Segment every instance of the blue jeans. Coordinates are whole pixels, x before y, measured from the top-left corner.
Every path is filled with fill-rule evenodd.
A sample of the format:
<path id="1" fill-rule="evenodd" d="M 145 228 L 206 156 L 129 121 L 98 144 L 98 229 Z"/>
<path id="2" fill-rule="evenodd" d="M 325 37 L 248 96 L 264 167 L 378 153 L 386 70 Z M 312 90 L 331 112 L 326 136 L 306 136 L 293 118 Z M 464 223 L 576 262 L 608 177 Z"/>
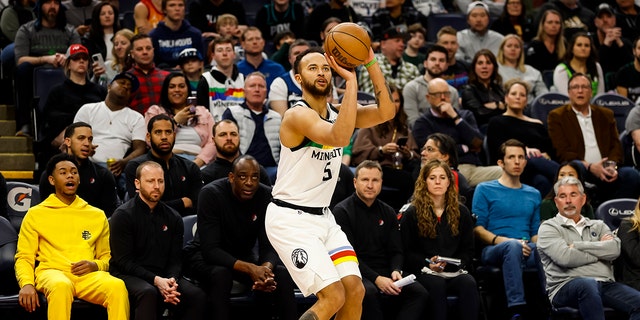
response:
<path id="1" fill-rule="evenodd" d="M 557 307 L 566 306 L 578 308 L 581 315 L 584 320 L 604 320 L 604 306 L 626 313 L 630 315 L 630 320 L 640 320 L 640 292 L 621 283 L 615 282 L 599 282 L 592 278 L 576 278 L 563 285 L 553 298 L 552 304 Z"/>
<path id="2" fill-rule="evenodd" d="M 508 307 L 526 304 L 524 284 L 523 281 L 523 272 L 525 268 L 534 268 L 538 269 L 539 277 L 543 275 L 539 274 L 541 269 L 539 256 L 536 249 L 536 244 L 531 242 L 527 244 L 531 249 L 531 253 L 528 258 L 523 256 L 522 249 L 522 244 L 516 240 L 509 240 L 493 246 L 488 246 L 483 249 L 481 259 L 483 264 L 500 267 L 502 271 Z"/>

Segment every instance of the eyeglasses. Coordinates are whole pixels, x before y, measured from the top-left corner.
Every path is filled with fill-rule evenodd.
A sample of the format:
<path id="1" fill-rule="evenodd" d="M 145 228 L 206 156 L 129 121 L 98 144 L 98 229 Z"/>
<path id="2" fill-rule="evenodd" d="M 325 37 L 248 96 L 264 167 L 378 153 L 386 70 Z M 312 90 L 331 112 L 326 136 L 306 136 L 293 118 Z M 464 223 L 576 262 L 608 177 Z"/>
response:
<path id="1" fill-rule="evenodd" d="M 590 90 L 592 89 L 591 86 L 587 85 L 572 85 L 568 87 L 570 88 L 568 89 L 573 90 L 581 90 L 579 89 L 586 90 Z"/>
<path id="2" fill-rule="evenodd" d="M 451 93 L 450 91 L 444 91 L 442 92 L 428 92 L 428 96 L 429 95 L 436 97 L 440 97 L 442 96 L 446 97 L 450 97 Z"/>

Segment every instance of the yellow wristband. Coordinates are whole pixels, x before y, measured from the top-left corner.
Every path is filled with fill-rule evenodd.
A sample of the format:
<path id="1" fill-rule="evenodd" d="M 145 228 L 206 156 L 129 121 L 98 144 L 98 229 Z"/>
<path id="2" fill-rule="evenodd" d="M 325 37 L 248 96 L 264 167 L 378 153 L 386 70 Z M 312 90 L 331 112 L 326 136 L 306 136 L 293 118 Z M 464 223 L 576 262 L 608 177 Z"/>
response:
<path id="1" fill-rule="evenodd" d="M 364 65 L 366 69 L 367 68 L 368 68 L 377 62 L 377 57 L 373 57 L 375 58 L 371 60 L 371 61 Z"/>

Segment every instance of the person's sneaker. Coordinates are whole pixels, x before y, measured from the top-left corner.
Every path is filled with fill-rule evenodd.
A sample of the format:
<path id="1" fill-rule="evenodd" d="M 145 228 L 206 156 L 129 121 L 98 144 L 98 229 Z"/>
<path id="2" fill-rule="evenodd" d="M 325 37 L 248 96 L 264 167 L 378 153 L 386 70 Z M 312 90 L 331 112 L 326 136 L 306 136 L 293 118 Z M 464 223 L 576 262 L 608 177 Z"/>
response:
<path id="1" fill-rule="evenodd" d="M 15 135 L 18 136 L 31 137 L 31 133 L 29 125 L 23 125 L 16 133 Z"/>

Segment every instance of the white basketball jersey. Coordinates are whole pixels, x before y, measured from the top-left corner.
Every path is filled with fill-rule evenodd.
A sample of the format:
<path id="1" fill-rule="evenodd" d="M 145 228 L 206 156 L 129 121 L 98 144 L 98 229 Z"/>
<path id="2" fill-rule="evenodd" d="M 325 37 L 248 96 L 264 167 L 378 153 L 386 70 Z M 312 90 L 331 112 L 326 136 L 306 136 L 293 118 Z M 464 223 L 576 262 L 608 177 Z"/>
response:
<path id="1" fill-rule="evenodd" d="M 341 165 L 342 155 L 342 147 L 324 146 L 305 138 L 299 146 L 293 148 L 281 147 L 277 178 L 272 193 L 274 199 L 282 200 L 295 205 L 310 207 L 328 207 L 330 203 L 337 181 Z M 337 116 L 337 110 L 327 103 L 328 115 L 327 121 L 333 123 Z M 295 103 L 293 107 L 310 107 L 302 100 Z"/>

